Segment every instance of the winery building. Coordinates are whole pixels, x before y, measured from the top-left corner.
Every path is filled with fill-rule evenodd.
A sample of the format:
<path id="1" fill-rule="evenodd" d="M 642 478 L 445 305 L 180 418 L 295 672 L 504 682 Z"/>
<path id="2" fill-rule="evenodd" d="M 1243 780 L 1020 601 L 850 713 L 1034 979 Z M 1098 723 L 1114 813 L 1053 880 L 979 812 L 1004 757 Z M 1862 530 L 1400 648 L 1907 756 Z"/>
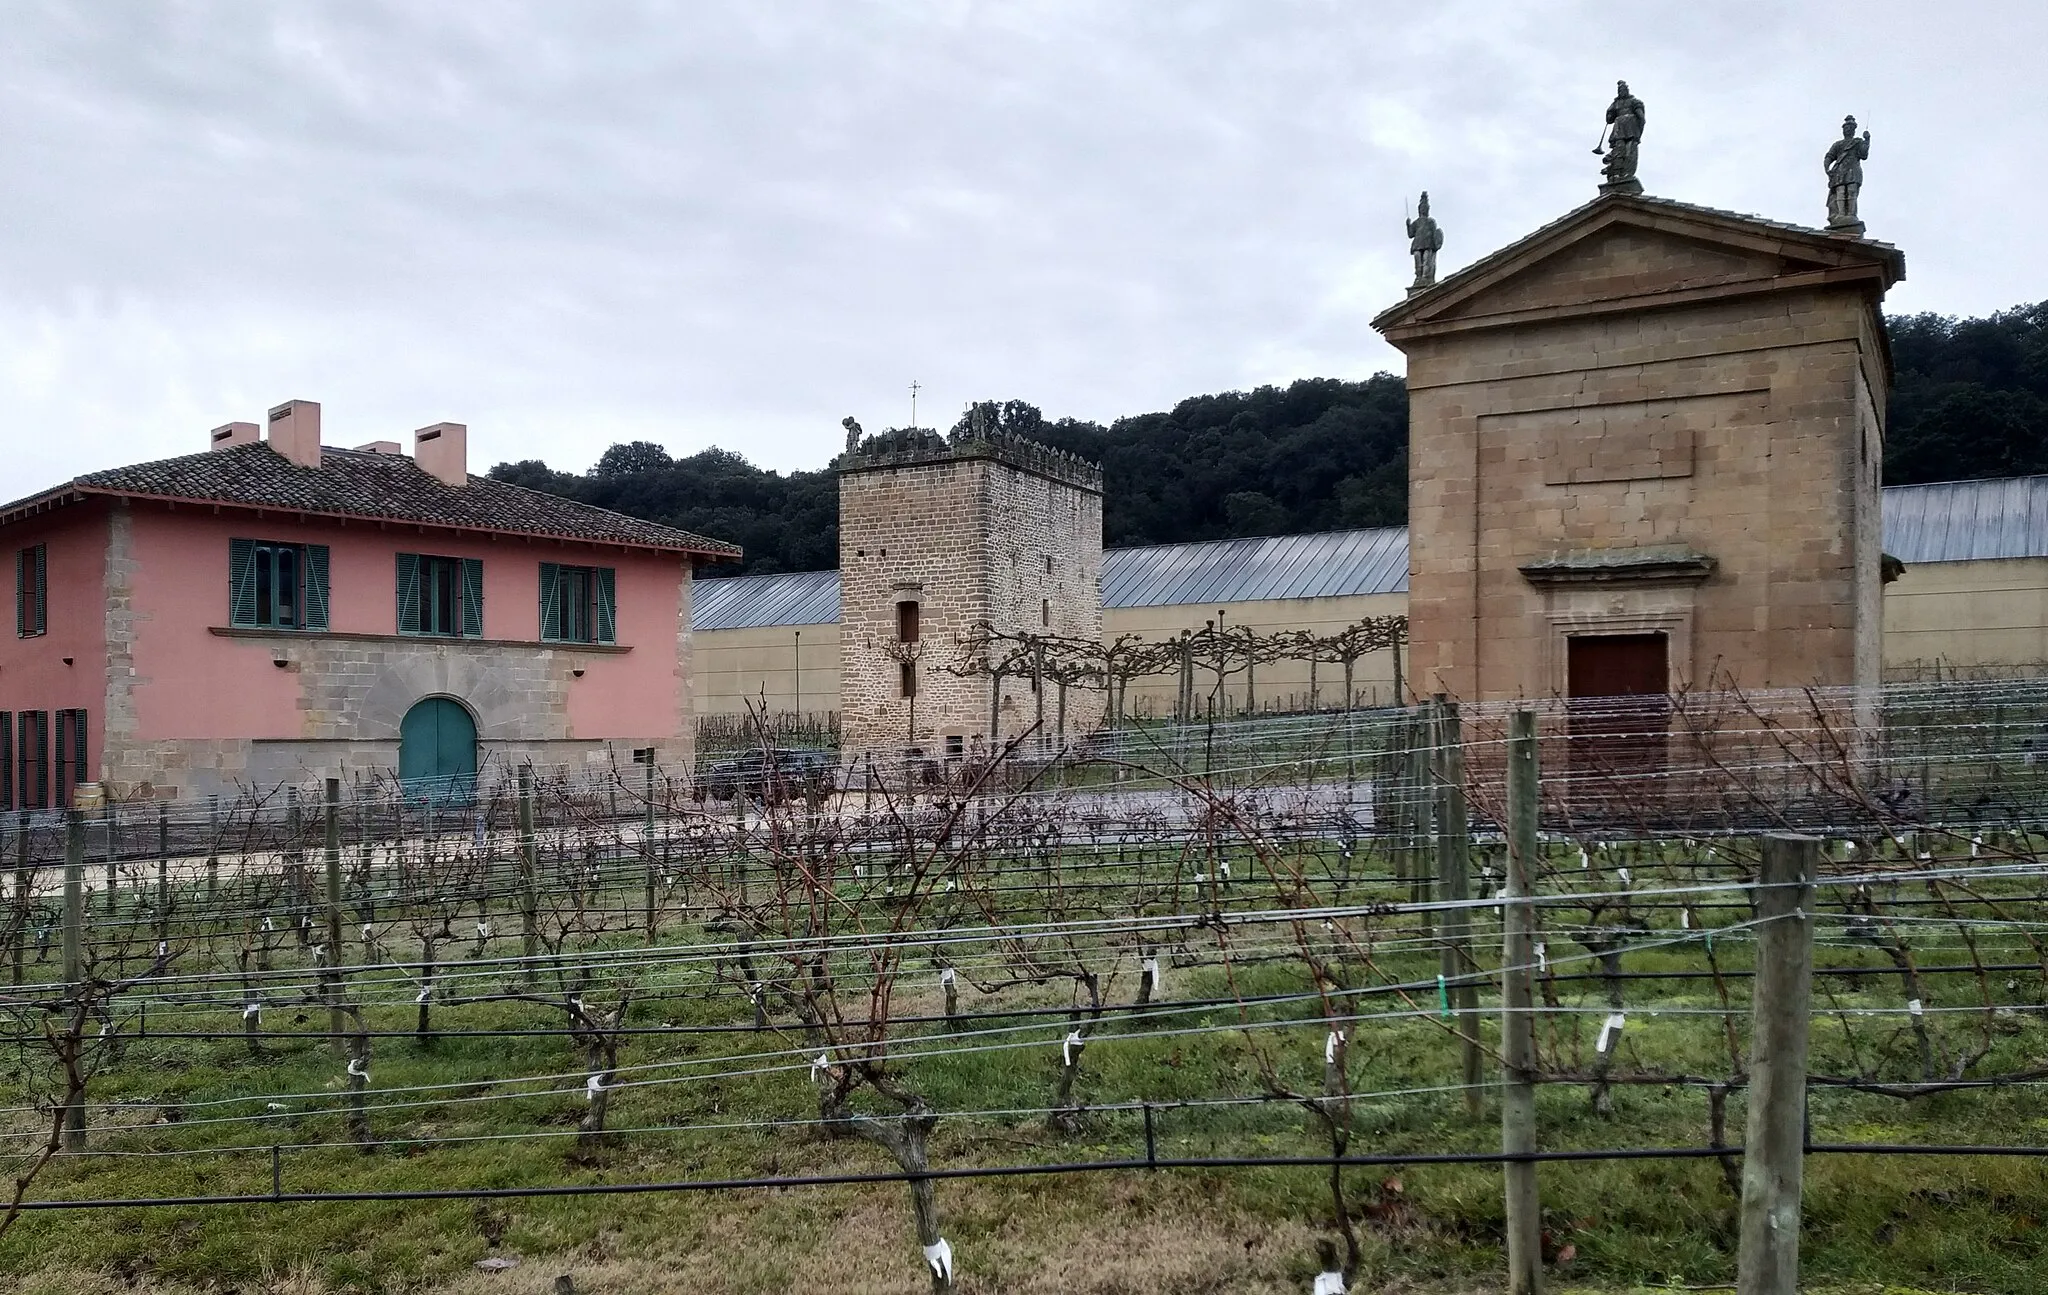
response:
<path id="1" fill-rule="evenodd" d="M 15 632 L 0 640 L 0 809 L 64 806 L 79 783 L 104 783 L 112 796 L 189 796 L 331 776 L 461 781 L 492 764 L 523 760 L 579 767 L 626 761 L 649 747 L 663 763 L 687 761 L 694 735 L 689 642 L 694 568 L 738 554 L 731 545 L 468 473 L 465 426 L 445 422 L 416 431 L 410 456 L 392 441 L 345 449 L 320 444 L 320 406 L 293 400 L 270 411 L 266 427 L 236 422 L 214 430 L 205 452 L 89 474 L 0 508 L 0 550 L 9 556 L 15 587 Z"/>

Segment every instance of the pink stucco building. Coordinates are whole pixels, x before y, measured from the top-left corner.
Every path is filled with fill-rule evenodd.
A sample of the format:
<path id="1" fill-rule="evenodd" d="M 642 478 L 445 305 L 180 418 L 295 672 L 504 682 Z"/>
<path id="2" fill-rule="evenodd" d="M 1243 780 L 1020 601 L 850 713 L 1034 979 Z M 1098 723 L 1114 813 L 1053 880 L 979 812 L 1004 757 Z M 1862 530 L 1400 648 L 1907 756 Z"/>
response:
<path id="1" fill-rule="evenodd" d="M 15 582 L 15 633 L 0 638 L 0 809 L 61 806 L 80 782 L 103 782 L 114 796 L 183 796 L 378 772 L 414 778 L 463 777 L 492 764 L 599 765 L 651 747 L 663 763 L 688 759 L 692 731 L 689 598 L 695 565 L 737 555 L 728 544 L 467 473 L 465 427 L 446 423 L 419 430 L 410 457 L 391 441 L 346 450 L 320 444 L 320 406 L 295 400 L 270 411 L 267 428 L 236 422 L 215 430 L 208 451 L 91 474 L 0 508 L 0 546 Z"/>

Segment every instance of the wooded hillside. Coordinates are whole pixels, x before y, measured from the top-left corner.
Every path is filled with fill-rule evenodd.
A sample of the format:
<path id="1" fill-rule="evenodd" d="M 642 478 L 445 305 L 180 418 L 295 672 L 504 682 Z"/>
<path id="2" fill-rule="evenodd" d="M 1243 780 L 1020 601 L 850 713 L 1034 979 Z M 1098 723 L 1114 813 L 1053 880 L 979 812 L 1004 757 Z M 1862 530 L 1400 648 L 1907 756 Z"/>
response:
<path id="1" fill-rule="evenodd" d="M 1406 395 L 1403 380 L 1385 372 L 1362 381 L 1304 378 L 1286 386 L 1190 397 L 1168 411 L 1123 417 L 1108 425 L 1073 419 L 1046 420 L 1036 407 L 1021 401 L 985 404 L 984 413 L 1006 427 L 1104 463 L 1106 475 L 1105 544 L 1115 547 L 1404 523 L 1406 519 Z M 1896 375 L 1886 457 L 1887 484 L 2048 472 L 2048 301 L 1968 320 L 1925 313 L 1890 320 Z M 837 562 L 836 481 L 829 470 L 782 474 L 756 468 L 735 452 L 714 448 L 677 460 L 653 442 L 615 444 L 587 474 L 557 472 L 538 459 L 497 465 L 492 476 L 741 544 L 746 561 L 708 575 L 828 569 Z"/>

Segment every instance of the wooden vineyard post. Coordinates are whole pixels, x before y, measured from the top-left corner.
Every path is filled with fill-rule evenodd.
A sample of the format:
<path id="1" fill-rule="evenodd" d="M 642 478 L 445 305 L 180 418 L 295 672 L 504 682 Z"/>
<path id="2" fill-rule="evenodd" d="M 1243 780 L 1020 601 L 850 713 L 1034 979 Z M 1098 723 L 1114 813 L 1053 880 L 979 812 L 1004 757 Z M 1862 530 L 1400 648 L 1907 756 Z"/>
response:
<path id="1" fill-rule="evenodd" d="M 67 996 L 75 1001 L 85 994 L 83 971 L 84 921 L 83 900 L 85 863 L 85 824 L 81 810 L 65 810 L 66 839 L 63 896 L 62 959 Z M 83 1151 L 86 1140 L 84 1092 L 72 1090 L 67 1082 L 68 1098 L 64 1113 L 63 1148 L 68 1151 Z M 79 1046 L 78 1029 L 83 1023 L 83 1013 L 74 1007 L 74 1027 L 68 1045 L 74 1049 Z"/>
<path id="2" fill-rule="evenodd" d="M 14 835 L 15 845 L 15 938 L 13 946 L 13 983 L 20 984 L 24 981 L 26 947 L 31 932 L 33 907 L 32 903 L 33 873 L 30 862 L 29 814 L 23 810 L 15 815 Z"/>
<path id="3" fill-rule="evenodd" d="M 343 923 L 342 900 L 340 804 L 340 779 L 332 777 L 325 779 L 323 806 L 326 940 L 326 966 L 323 970 L 323 988 L 330 1014 L 330 1041 L 338 1054 L 348 1055 L 348 1023 L 342 1008 Z"/>
<path id="4" fill-rule="evenodd" d="M 156 923 L 160 955 L 167 947 L 170 916 L 169 847 L 168 805 L 159 801 L 157 855 L 156 900 Z"/>
<path id="5" fill-rule="evenodd" d="M 295 919 L 293 925 L 299 943 L 302 947 L 309 942 L 307 924 L 310 895 L 305 870 L 305 858 L 303 818 L 297 787 L 286 787 L 286 829 L 287 845 L 286 860 L 287 890 L 290 896 L 290 909 Z"/>
<path id="6" fill-rule="evenodd" d="M 533 984 L 534 969 L 539 953 L 539 935 L 535 823 L 531 765 L 522 765 L 518 771 L 518 805 L 517 818 L 521 900 L 523 962 L 518 980 L 529 987 Z"/>
<path id="7" fill-rule="evenodd" d="M 1813 953 L 1812 884 L 1820 848 L 1817 838 L 1775 833 L 1763 839 L 1758 896 L 1749 1096 L 1740 1213 L 1738 1295 L 1796 1295 L 1798 1284 L 1808 1040 Z"/>
<path id="8" fill-rule="evenodd" d="M 655 748 L 649 746 L 645 751 L 645 809 L 643 829 L 643 846 L 645 870 L 645 942 L 651 946 L 656 942 L 658 925 L 657 863 L 655 842 L 656 826 L 656 814 L 654 794 L 655 776 Z"/>
<path id="9" fill-rule="evenodd" d="M 1433 704 L 1432 770 L 1437 802 L 1436 864 L 1438 898 L 1450 906 L 1470 899 L 1470 848 L 1468 812 L 1464 791 L 1461 723 L 1458 708 L 1439 694 Z M 1468 1113 L 1476 1119 L 1483 1110 L 1483 1060 L 1479 1038 L 1477 964 L 1471 949 L 1471 909 L 1447 907 L 1442 916 L 1441 972 L 1447 983 L 1448 997 L 1455 1009 L 1462 1054 L 1465 1103 Z"/>
<path id="10" fill-rule="evenodd" d="M 104 902 L 107 913 L 111 916 L 117 912 L 117 891 L 119 878 L 117 857 L 118 847 L 118 811 L 114 801 L 108 797 L 102 808 L 102 817 L 104 828 L 104 860 L 106 887 Z"/>
<path id="11" fill-rule="evenodd" d="M 219 878 L 219 795 L 209 795 L 208 800 L 208 856 L 206 860 L 206 896 L 210 908 L 217 895 Z"/>
<path id="12" fill-rule="evenodd" d="M 1392 880 L 1404 884 L 1410 873 L 1403 843 L 1403 823 L 1407 812 L 1401 784 L 1404 763 L 1400 754 L 1405 742 L 1406 717 L 1396 717 L 1383 726 L 1377 779 L 1373 792 L 1374 825 L 1385 842 Z"/>
<path id="13" fill-rule="evenodd" d="M 1536 1151 L 1534 1002 L 1535 912 L 1532 900 L 1538 846 L 1539 792 L 1535 712 L 1520 709 L 1512 715 L 1508 747 L 1506 897 L 1503 905 L 1502 1036 L 1504 1069 L 1502 1103 L 1502 1144 L 1504 1155 L 1526 1155 Z M 1509 1295 L 1538 1295 L 1542 1289 L 1541 1215 L 1536 1162 L 1508 1161 L 1504 1166 Z"/>
<path id="14" fill-rule="evenodd" d="M 1428 847 L 1434 833 L 1435 799 L 1432 778 L 1435 734 L 1433 709 L 1418 704 L 1408 724 L 1408 739 L 1404 752 L 1408 809 L 1407 838 L 1412 902 L 1425 906 L 1416 912 L 1421 936 L 1429 937 L 1436 921 L 1427 906 L 1434 897 L 1435 852 Z"/>

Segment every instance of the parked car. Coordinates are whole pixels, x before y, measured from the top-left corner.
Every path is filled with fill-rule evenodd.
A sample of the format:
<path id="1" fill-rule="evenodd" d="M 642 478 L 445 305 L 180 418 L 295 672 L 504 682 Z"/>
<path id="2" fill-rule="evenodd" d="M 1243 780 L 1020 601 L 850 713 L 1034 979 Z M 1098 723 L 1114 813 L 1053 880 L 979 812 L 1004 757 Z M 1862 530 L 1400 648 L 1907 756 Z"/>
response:
<path id="1" fill-rule="evenodd" d="M 827 795 L 837 790 L 838 770 L 836 757 L 829 751 L 789 748 L 773 748 L 752 751 L 700 766 L 694 789 L 697 800 L 728 801 L 739 795 L 766 803 L 780 803 L 795 796 Z"/>

